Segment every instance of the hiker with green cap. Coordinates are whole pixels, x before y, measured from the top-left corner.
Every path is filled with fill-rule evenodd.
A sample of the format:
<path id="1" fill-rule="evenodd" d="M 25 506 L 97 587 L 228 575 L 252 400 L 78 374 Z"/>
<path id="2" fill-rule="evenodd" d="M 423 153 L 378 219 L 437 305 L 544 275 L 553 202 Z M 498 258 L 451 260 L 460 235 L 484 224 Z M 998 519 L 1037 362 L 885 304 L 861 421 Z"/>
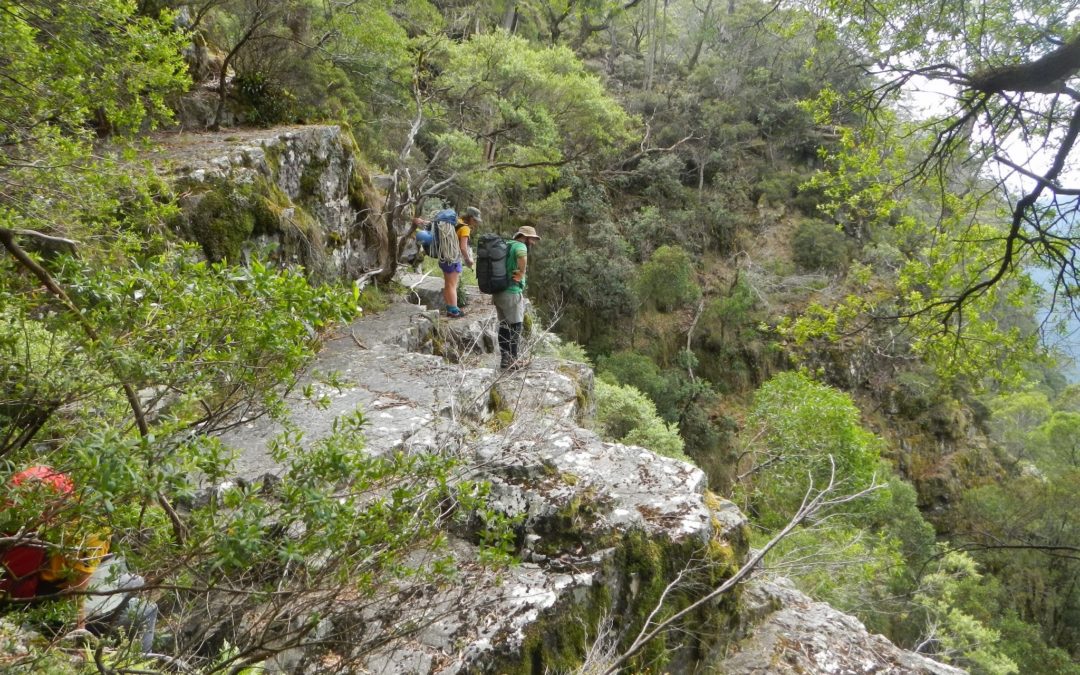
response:
<path id="1" fill-rule="evenodd" d="M 524 367 L 527 363 L 520 345 L 523 328 L 525 309 L 524 293 L 527 283 L 526 278 L 529 248 L 538 242 L 541 238 L 533 227 L 523 226 L 517 230 L 512 240 L 508 242 L 509 248 L 506 265 L 510 276 L 510 282 L 506 290 L 493 294 L 493 303 L 496 308 L 499 323 L 498 332 L 498 341 L 500 352 L 500 368 L 512 370 Z"/>

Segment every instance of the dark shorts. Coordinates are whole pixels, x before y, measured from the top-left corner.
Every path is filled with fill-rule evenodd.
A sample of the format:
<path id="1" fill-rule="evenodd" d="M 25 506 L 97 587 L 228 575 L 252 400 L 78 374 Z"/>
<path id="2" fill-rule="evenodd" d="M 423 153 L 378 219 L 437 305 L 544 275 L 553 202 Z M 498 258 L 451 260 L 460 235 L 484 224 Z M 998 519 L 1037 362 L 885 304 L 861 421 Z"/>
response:
<path id="1" fill-rule="evenodd" d="M 455 272 L 460 273 L 463 269 L 462 262 L 459 261 L 454 263 L 446 263 L 440 262 L 439 266 L 443 273 L 451 273 Z"/>

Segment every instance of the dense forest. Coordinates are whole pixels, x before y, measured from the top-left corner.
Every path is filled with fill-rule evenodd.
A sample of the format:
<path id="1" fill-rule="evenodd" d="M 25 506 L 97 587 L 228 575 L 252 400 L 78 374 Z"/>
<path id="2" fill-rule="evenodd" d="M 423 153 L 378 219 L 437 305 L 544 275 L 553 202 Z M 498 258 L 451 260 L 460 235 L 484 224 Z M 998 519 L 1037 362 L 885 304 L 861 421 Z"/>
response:
<path id="1" fill-rule="evenodd" d="M 274 446 L 287 475 L 274 500 L 254 490 L 201 500 L 198 487 L 229 478 L 233 456 L 216 433 L 282 408 L 282 399 L 333 327 L 387 305 L 412 234 L 410 220 L 445 206 L 481 208 L 486 229 L 508 235 L 528 224 L 544 236 L 529 264 L 530 323 L 560 335 L 563 355 L 596 368 L 596 429 L 606 437 L 692 462 L 706 472 L 711 490 L 736 502 L 750 518 L 756 547 L 783 530 L 815 484 L 866 495 L 802 524 L 770 550 L 765 566 L 904 647 L 977 673 L 1080 673 L 1080 385 L 1067 381 L 1065 357 L 1046 345 L 1068 343 L 1078 283 L 1076 140 L 1080 130 L 1080 4 L 1031 0 L 766 3 L 755 0 L 504 0 L 470 3 L 436 0 L 5 0 L 0 8 L 0 434 L 0 546 L 30 535 L 49 546 L 100 531 L 154 585 L 163 614 L 198 604 L 210 588 L 275 590 L 274 572 L 316 558 L 321 565 L 291 579 L 288 593 L 314 593 L 347 579 L 359 597 L 387 580 L 450 572 L 412 567 L 411 552 L 438 549 L 446 523 L 477 512 L 506 528 L 484 503 L 484 485 L 453 479 L 454 461 L 441 457 L 364 457 L 362 419 L 310 447 L 288 432 Z M 381 247 L 372 282 L 362 286 L 241 247 L 264 222 L 233 207 L 259 200 L 236 190 L 201 216 L 183 215 L 184 188 L 158 177 L 154 148 L 164 136 L 319 123 L 340 125 L 358 158 L 352 197 L 364 215 L 358 226 Z M 63 634 L 77 623 L 74 602 L 0 604 L 0 669 L 78 670 L 62 640 L 9 660 L 4 646 L 17 625 Z M 8 478 L 35 463 L 57 467 L 76 480 L 74 501 L 13 488 Z M 99 650 L 82 665 L 91 672 L 144 672 L 164 666 L 128 652 Z M 238 671 L 266 655 L 227 643 L 195 664 L 203 672 Z M 488 565 L 515 564 L 506 536 L 491 536 Z M 178 637 L 163 649 L 194 660 Z M 302 537 L 265 537 L 267 525 Z"/>

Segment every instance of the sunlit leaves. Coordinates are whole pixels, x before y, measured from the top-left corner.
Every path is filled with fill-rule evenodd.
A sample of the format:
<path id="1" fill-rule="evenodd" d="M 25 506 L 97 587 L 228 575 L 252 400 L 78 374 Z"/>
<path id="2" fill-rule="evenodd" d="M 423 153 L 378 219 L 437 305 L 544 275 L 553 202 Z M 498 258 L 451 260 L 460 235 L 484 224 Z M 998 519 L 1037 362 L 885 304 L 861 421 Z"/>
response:
<path id="1" fill-rule="evenodd" d="M 597 406 L 596 423 L 604 438 L 647 448 L 661 455 L 689 461 L 684 452 L 684 443 L 679 434 L 677 425 L 665 422 L 658 416 L 655 404 L 639 390 L 629 385 L 614 385 L 598 379 L 595 392 Z"/>
<path id="2" fill-rule="evenodd" d="M 848 394 L 813 381 L 801 372 L 787 372 L 774 377 L 758 389 L 746 432 L 749 464 L 743 472 L 752 481 L 751 506 L 764 526 L 771 529 L 783 525 L 790 514 L 795 512 L 807 489 L 825 487 L 834 468 L 843 490 L 855 493 L 869 485 L 881 469 L 880 458 L 881 441 L 861 426 L 858 411 Z"/>
<path id="3" fill-rule="evenodd" d="M 630 137 L 631 121 L 621 107 L 609 96 L 598 78 L 586 71 L 581 61 L 568 49 L 561 47 L 544 48 L 531 45 L 526 40 L 501 33 L 475 36 L 468 41 L 447 45 L 447 62 L 436 84 L 445 91 L 446 121 L 460 138 L 454 144 L 460 146 L 462 131 L 469 136 L 478 150 L 483 150 L 483 164 L 474 164 L 474 168 L 510 169 L 515 181 L 536 181 L 551 177 L 559 165 L 578 157 L 595 161 Z"/>

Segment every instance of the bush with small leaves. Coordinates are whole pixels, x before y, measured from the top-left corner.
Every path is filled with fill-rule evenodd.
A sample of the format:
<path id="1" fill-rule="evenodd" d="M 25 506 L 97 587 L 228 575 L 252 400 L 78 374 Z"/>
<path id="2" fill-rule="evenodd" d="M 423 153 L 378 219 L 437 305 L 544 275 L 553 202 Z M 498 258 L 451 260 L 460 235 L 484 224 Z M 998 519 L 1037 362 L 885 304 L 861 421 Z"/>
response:
<path id="1" fill-rule="evenodd" d="M 690 462 L 684 451 L 684 446 L 676 425 L 664 422 L 657 414 L 655 405 L 642 392 L 631 386 L 613 385 L 598 379 L 594 388 L 597 406 L 596 423 L 604 439 L 642 446 L 662 455 Z"/>
<path id="2" fill-rule="evenodd" d="M 840 272 L 847 268 L 852 254 L 852 245 L 842 231 L 834 225 L 820 220 L 812 219 L 801 222 L 792 240 L 792 248 L 795 261 L 804 269 L 810 271 Z"/>
<path id="3" fill-rule="evenodd" d="M 647 262 L 640 268 L 635 287 L 638 297 L 642 303 L 664 312 L 671 311 L 697 301 L 701 295 L 701 290 L 695 279 L 694 267 L 689 255 L 684 249 L 672 246 L 662 246 L 655 251 Z"/>

